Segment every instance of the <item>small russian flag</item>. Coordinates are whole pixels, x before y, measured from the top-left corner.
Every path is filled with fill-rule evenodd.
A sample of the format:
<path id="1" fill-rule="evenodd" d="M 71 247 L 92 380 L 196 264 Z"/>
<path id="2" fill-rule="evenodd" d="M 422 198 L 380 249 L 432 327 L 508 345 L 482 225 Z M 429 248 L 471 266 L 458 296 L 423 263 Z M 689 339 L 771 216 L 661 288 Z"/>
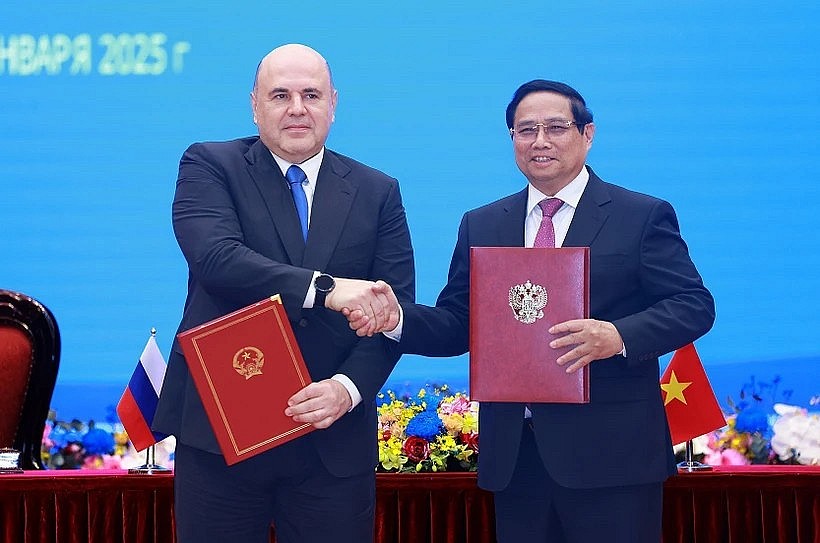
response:
<path id="1" fill-rule="evenodd" d="M 130 380 L 116 408 L 119 418 L 136 450 L 140 451 L 164 439 L 168 435 L 152 431 L 151 427 L 156 409 L 166 369 L 166 363 L 155 341 L 155 330 L 152 329 L 151 336 L 148 341 Z"/>

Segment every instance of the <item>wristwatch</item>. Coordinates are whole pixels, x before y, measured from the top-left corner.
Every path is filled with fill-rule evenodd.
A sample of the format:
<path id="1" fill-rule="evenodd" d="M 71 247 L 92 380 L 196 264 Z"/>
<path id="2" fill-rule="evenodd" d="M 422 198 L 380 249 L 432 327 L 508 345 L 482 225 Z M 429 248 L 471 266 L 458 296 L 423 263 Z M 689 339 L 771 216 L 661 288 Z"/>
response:
<path id="1" fill-rule="evenodd" d="M 315 295 L 314 307 L 325 307 L 326 296 L 335 288 L 335 281 L 333 277 L 327 274 L 321 273 L 323 274 L 318 275 L 314 281 Z"/>

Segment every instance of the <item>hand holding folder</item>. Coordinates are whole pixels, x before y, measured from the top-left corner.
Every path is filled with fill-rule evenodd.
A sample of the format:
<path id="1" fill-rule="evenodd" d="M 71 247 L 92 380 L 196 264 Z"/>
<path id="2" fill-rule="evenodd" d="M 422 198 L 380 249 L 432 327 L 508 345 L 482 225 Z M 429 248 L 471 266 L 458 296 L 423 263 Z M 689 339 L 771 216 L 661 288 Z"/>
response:
<path id="1" fill-rule="evenodd" d="M 556 337 L 548 332 L 552 326 L 569 320 L 587 318 L 589 314 L 589 248 L 472 247 L 471 251 L 470 304 L 470 398 L 480 401 L 535 403 L 585 403 L 589 401 L 589 366 L 569 375 L 556 359 L 573 347 L 554 349 L 548 345 Z"/>
<path id="2" fill-rule="evenodd" d="M 193 379 L 226 462 L 230 465 L 270 449 L 312 431 L 314 427 L 307 423 L 298 423 L 285 414 L 288 399 L 309 384 L 311 380 L 280 299 L 277 295 L 181 333 L 177 336 Z"/>

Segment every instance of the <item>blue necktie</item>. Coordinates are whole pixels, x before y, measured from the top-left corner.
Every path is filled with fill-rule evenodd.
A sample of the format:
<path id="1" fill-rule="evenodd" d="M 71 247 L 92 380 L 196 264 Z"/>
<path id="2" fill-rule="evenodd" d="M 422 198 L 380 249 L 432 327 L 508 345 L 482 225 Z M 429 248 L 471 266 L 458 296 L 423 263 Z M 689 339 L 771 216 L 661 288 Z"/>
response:
<path id="1" fill-rule="evenodd" d="M 296 165 L 291 165 L 288 170 L 286 176 L 290 186 L 293 198 L 300 221 L 303 238 L 306 242 L 308 233 L 308 204 L 305 192 L 303 186 L 303 182 L 307 179 L 306 175 L 300 167 Z"/>

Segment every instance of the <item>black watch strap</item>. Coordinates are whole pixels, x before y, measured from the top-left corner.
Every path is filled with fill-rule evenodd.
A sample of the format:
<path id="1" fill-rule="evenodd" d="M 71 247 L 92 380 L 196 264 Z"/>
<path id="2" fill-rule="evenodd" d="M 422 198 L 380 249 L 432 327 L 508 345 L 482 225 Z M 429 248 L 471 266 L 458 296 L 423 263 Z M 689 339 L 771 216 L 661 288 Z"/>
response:
<path id="1" fill-rule="evenodd" d="M 322 291 L 316 290 L 315 300 L 314 303 L 314 307 L 325 307 L 326 298 L 328 293 Z"/>
<path id="2" fill-rule="evenodd" d="M 327 274 L 319 274 L 314 281 L 315 294 L 314 307 L 325 307 L 325 304 L 327 296 L 335 287 L 335 281 L 333 277 Z"/>

